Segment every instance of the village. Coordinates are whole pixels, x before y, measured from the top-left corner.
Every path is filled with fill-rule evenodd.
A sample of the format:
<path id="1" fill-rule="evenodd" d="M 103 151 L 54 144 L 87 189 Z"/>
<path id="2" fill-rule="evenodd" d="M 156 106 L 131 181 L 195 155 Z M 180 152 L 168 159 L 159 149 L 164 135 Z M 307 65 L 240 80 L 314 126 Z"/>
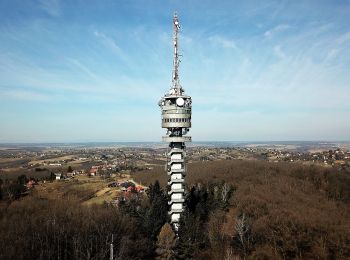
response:
<path id="1" fill-rule="evenodd" d="M 136 148 L 138 147 L 110 148 L 44 148 L 8 149 L 4 148 L 0 149 L 1 160 L 0 161 L 0 178 L 4 179 L 8 178 L 11 179 L 11 175 L 17 176 L 22 174 L 29 175 L 34 172 L 38 175 L 47 175 L 53 173 L 57 178 L 70 178 L 77 174 L 84 174 L 88 176 L 93 177 L 98 175 L 106 178 L 128 173 L 146 170 L 152 170 L 154 166 L 164 165 L 166 161 L 167 148 L 156 146 L 158 147 Z M 284 162 L 314 164 L 321 165 L 325 167 L 341 167 L 345 169 L 350 167 L 350 150 L 346 148 L 336 147 L 329 149 L 312 149 L 308 150 L 296 149 L 288 149 L 284 147 L 243 145 L 239 146 L 216 147 L 214 146 L 192 146 L 186 149 L 187 159 L 188 163 L 202 161 L 233 160 L 265 160 L 271 162 Z"/>
<path id="2" fill-rule="evenodd" d="M 85 187 L 89 186 L 89 197 L 87 201 L 99 203 L 112 203 L 117 204 L 118 201 L 135 196 L 141 196 L 148 188 L 140 183 L 136 183 L 132 178 L 132 173 L 139 172 L 145 174 L 152 171 L 154 167 L 164 167 L 166 160 L 167 148 L 156 147 L 92 148 L 52 148 L 0 149 L 1 158 L 0 165 L 0 178 L 2 183 L 20 182 L 25 188 L 18 189 L 24 194 L 37 187 L 42 190 L 50 186 L 60 188 L 68 184 L 77 187 L 81 184 Z M 186 149 L 188 163 L 198 162 L 228 160 L 259 160 L 277 163 L 281 162 L 292 163 L 313 164 L 324 167 L 330 167 L 350 172 L 350 151 L 345 148 L 321 149 L 311 150 L 289 149 L 274 147 L 244 145 L 237 147 L 193 146 Z"/>

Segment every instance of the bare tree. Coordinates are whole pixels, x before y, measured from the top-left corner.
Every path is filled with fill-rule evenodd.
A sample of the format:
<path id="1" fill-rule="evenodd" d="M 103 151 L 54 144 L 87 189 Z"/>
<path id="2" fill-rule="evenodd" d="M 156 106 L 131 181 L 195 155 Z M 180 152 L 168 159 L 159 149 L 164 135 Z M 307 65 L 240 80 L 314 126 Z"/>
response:
<path id="1" fill-rule="evenodd" d="M 228 247 L 225 252 L 225 255 L 224 260 L 240 260 L 241 258 L 237 255 L 235 254 L 233 249 L 232 247 Z"/>
<path id="2" fill-rule="evenodd" d="M 222 186 L 221 194 L 222 200 L 222 201 L 226 203 L 229 197 L 230 187 L 227 183 L 224 183 Z"/>
<path id="3" fill-rule="evenodd" d="M 244 254 L 245 255 L 247 254 L 251 247 L 252 238 L 251 237 L 250 232 L 250 228 L 245 215 L 244 212 L 240 217 L 236 218 L 235 229 L 236 235 L 237 233 L 237 238 Z"/>

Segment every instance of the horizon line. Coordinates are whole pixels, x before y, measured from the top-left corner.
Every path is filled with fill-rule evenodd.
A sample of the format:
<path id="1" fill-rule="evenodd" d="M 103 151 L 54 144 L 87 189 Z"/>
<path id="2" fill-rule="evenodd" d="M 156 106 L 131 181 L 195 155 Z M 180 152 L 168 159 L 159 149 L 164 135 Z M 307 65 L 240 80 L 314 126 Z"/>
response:
<path id="1" fill-rule="evenodd" d="M 242 141 L 228 140 L 200 140 L 198 141 L 186 142 L 189 143 L 299 143 L 303 142 L 318 143 L 350 143 L 350 140 L 251 140 L 253 141 L 246 140 Z M 38 141 L 30 142 L 0 142 L 0 145 L 12 145 L 35 144 L 91 144 L 100 143 L 104 144 L 119 143 L 157 143 L 161 144 L 162 143 L 166 144 L 165 142 L 159 141 L 48 141 L 42 142 Z"/>

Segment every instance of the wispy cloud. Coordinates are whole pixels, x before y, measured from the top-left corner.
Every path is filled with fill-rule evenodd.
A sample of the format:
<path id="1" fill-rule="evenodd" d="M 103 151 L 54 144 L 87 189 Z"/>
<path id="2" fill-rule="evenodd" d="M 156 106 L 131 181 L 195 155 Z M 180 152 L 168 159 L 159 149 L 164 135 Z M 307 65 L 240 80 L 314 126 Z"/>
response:
<path id="1" fill-rule="evenodd" d="M 127 54 L 119 47 L 114 39 L 101 32 L 97 31 L 94 31 L 94 35 L 98 38 L 101 39 L 102 43 L 108 48 L 124 62 L 129 66 L 133 65 Z"/>
<path id="2" fill-rule="evenodd" d="M 350 18 L 339 11 L 345 5 L 326 1 L 321 3 L 307 2 L 299 3 L 295 1 L 279 3 L 273 0 L 261 6 L 259 0 L 236 3 L 226 0 L 219 4 L 206 1 L 194 0 L 195 3 L 186 3 L 180 16 L 184 30 L 180 33 L 180 51 L 183 55 L 181 66 L 181 81 L 186 91 L 194 100 L 194 129 L 196 138 L 257 139 L 266 136 L 283 139 L 303 137 L 307 131 L 313 139 L 340 133 L 333 138 L 347 137 L 350 129 L 349 115 L 350 111 L 349 98 L 350 31 L 346 29 Z M 10 110 L 19 121 L 35 120 L 40 112 L 40 120 L 59 125 L 66 125 L 59 130 L 55 129 L 46 137 L 55 139 L 58 132 L 67 137 L 72 138 L 71 122 L 77 122 L 74 128 L 79 138 L 83 132 L 87 138 L 102 136 L 107 139 L 113 137 L 128 139 L 144 138 L 157 140 L 159 115 L 156 99 L 169 88 L 171 80 L 172 58 L 171 4 L 166 0 L 140 7 L 135 1 L 121 4 L 117 1 L 90 1 L 88 5 L 82 1 L 34 0 L 36 7 L 23 11 L 26 6 L 16 1 L 2 12 L 0 30 L 0 106 L 1 122 L 8 123 L 8 135 L 0 134 L 4 141 L 16 129 L 23 129 L 19 123 L 14 124 L 6 115 Z M 144 129 L 134 128 L 132 117 L 146 113 Z M 39 130 L 33 123 L 32 135 L 40 139 Z M 118 111 L 118 115 L 112 118 L 109 111 Z M 47 19 L 62 16 L 64 12 L 65 19 Z M 220 129 L 214 128 L 212 122 L 218 123 Z M 166 21 L 164 10 L 169 11 Z M 343 129 L 343 135 L 336 129 Z M 311 121 L 315 126 L 307 126 Z M 98 123 L 91 125 L 91 120 Z"/>
<path id="3" fill-rule="evenodd" d="M 61 11 L 60 0 L 39 0 L 40 8 L 50 15 L 56 17 L 60 16 L 61 15 Z"/>
<path id="4" fill-rule="evenodd" d="M 270 38 L 274 36 L 274 35 L 278 33 L 286 30 L 291 28 L 291 26 L 287 24 L 280 24 L 269 30 L 265 31 L 264 35 L 265 37 Z"/>
<path id="5" fill-rule="evenodd" d="M 97 81 L 99 81 L 99 77 L 86 66 L 79 61 L 79 60 L 71 58 L 67 58 L 68 61 L 73 64 L 77 67 L 87 75 L 91 78 Z"/>
<path id="6" fill-rule="evenodd" d="M 337 38 L 335 39 L 337 40 L 335 40 L 337 44 L 343 44 L 348 42 L 349 40 L 350 42 L 350 31 L 348 32 L 347 32 L 343 34 Z"/>
<path id="7" fill-rule="evenodd" d="M 282 50 L 280 45 L 276 45 L 275 47 L 274 45 L 274 52 L 277 57 L 282 59 L 286 57 L 286 55 Z"/>
<path id="8" fill-rule="evenodd" d="M 44 101 L 46 102 L 51 100 L 52 98 L 48 95 L 46 95 L 40 92 L 37 92 L 26 90 L 12 89 L 14 90 L 8 89 L 0 89 L 0 95 L 1 99 L 12 99 L 26 101 Z"/>
<path id="9" fill-rule="evenodd" d="M 331 60 L 336 58 L 337 57 L 339 53 L 339 49 L 335 48 L 332 48 L 332 49 L 328 51 L 326 57 L 324 61 L 327 62 Z"/>
<path id="10" fill-rule="evenodd" d="M 217 45 L 223 48 L 232 49 L 236 49 L 237 47 L 235 41 L 231 39 L 228 39 L 222 36 L 216 35 L 214 36 L 209 37 L 209 40 L 212 44 Z"/>

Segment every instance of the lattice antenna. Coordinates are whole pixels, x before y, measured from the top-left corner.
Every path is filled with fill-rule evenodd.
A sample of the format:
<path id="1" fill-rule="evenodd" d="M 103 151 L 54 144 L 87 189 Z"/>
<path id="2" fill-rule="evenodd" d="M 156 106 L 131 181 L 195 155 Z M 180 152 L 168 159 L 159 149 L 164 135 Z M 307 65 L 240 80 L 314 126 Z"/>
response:
<path id="1" fill-rule="evenodd" d="M 176 11 L 174 14 L 173 21 L 173 45 L 174 49 L 173 66 L 173 71 L 172 88 L 177 90 L 178 92 L 181 88 L 179 78 L 179 63 L 180 63 L 178 51 L 179 47 L 178 42 L 178 38 L 180 27 L 180 25 Z"/>

